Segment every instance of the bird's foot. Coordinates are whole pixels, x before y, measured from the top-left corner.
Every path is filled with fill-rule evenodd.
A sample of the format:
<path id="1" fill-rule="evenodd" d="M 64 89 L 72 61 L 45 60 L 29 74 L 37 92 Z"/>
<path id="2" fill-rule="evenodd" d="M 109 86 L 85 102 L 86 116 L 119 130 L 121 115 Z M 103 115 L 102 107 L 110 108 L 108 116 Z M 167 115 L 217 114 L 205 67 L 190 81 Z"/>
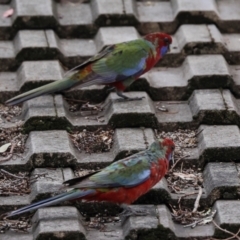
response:
<path id="1" fill-rule="evenodd" d="M 115 89 L 118 96 L 122 98 L 118 99 L 116 99 L 116 102 L 120 102 L 133 101 L 138 101 L 143 99 L 145 97 L 135 97 L 131 98 L 126 96 L 127 95 L 124 95 L 122 91 L 120 91 L 117 89 Z"/>
<path id="2" fill-rule="evenodd" d="M 147 210 L 143 209 L 134 209 L 131 207 L 127 205 L 123 204 L 120 206 L 124 209 L 123 210 L 119 215 L 119 216 L 124 217 L 133 216 L 131 215 L 138 216 L 145 216 L 149 214 L 149 212 Z"/>

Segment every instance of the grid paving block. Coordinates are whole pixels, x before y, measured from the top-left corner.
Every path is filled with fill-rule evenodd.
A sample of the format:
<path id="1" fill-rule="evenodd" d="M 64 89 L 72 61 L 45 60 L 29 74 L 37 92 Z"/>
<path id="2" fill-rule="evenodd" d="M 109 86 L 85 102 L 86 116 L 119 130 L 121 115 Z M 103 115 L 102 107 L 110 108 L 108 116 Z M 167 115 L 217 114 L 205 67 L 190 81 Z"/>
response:
<path id="1" fill-rule="evenodd" d="M 96 153 L 88 154 L 83 152 L 79 152 L 73 145 L 66 131 L 31 131 L 26 142 L 26 147 L 24 153 L 16 159 L 2 163 L 3 168 L 14 170 L 14 167 L 16 167 L 15 171 L 22 169 L 29 170 L 33 167 L 80 167 L 86 169 L 98 169 L 106 166 L 116 159 L 123 158 L 133 153 L 146 149 L 154 140 L 154 135 L 152 129 L 117 129 L 115 133 L 113 147 L 109 152 L 104 153 Z M 65 176 L 64 179 L 71 178 L 72 174 L 69 177 Z M 128 140 L 125 135 L 129 133 Z M 132 138 L 129 137 L 132 134 Z M 137 136 L 140 139 L 136 139 Z"/>
<path id="2" fill-rule="evenodd" d="M 203 162 L 216 161 L 224 161 L 224 162 L 228 161 L 239 160 L 240 148 L 240 135 L 239 128 L 235 125 L 221 126 L 223 125 L 215 126 L 200 125 L 199 129 L 200 133 L 198 136 L 198 147 L 200 156 L 200 166 Z"/>
<path id="3" fill-rule="evenodd" d="M 47 31 L 33 30 L 21 30 L 23 31 L 19 31 L 15 37 L 13 42 L 17 61 L 21 62 L 25 60 L 40 60 L 44 59 L 45 60 L 52 59 L 56 58 L 57 52 L 54 48 L 52 50 L 51 47 L 52 47 L 49 43 L 49 32 L 53 32 L 50 30 L 48 30 L 48 34 L 47 36 Z"/>
<path id="4" fill-rule="evenodd" d="M 94 38 L 88 39 L 67 39 L 59 38 L 55 31 L 51 30 L 20 30 L 16 35 L 12 41 L 0 41 L 1 51 L 0 60 L 3 64 L 0 66 L 0 70 L 14 70 L 25 60 L 42 60 L 59 59 L 63 64 L 69 68 L 71 68 L 81 63 L 90 57 L 94 55 L 104 47 L 110 45 L 139 38 L 139 35 L 137 31 L 134 27 L 100 27 Z M 171 50 L 156 66 L 166 66 L 177 67 L 183 63 L 187 55 L 212 54 L 222 54 L 229 64 L 240 64 L 240 60 L 239 53 L 240 49 L 238 44 L 239 34 L 221 34 L 215 25 L 182 25 L 173 37 L 173 42 L 171 46 Z"/>
<path id="5" fill-rule="evenodd" d="M 226 88 L 230 87 L 233 92 L 238 96 L 238 84 L 239 77 L 237 72 L 233 79 L 232 75 L 233 71 L 228 65 L 222 55 L 202 55 L 200 56 L 187 56 L 181 67 L 175 68 L 154 68 L 143 76 L 146 78 L 149 84 L 149 89 L 145 87 L 145 88 L 153 100 L 162 100 L 160 101 L 169 100 L 187 100 L 195 89 L 220 88 L 218 87 Z"/>
<path id="6" fill-rule="evenodd" d="M 138 39 L 139 37 L 138 33 L 134 27 L 118 27 L 120 28 L 112 27 L 104 27 L 100 28 L 95 38 L 95 42 L 97 51 L 99 51 L 104 47 L 110 45 L 133 40 Z"/>
<path id="7" fill-rule="evenodd" d="M 0 71 L 8 71 L 9 69 L 11 70 L 16 68 L 15 51 L 13 42 L 9 41 L 0 41 Z"/>
<path id="8" fill-rule="evenodd" d="M 60 4 L 56 4 L 56 10 L 58 18 L 57 18 L 59 25 L 57 29 L 58 35 L 65 38 L 69 38 L 70 36 L 79 38 L 80 37 L 93 37 L 94 34 L 96 34 L 97 28 L 93 25 L 93 21 L 92 10 L 90 4 L 81 3 L 71 4 L 62 4 L 58 3 Z"/>
<path id="9" fill-rule="evenodd" d="M 155 102 L 151 100 L 145 92 L 127 92 L 126 95 L 137 97 L 141 96 L 145 98 L 141 101 L 119 102 L 115 99 L 119 98 L 115 93 L 111 93 L 106 100 L 102 102 L 103 110 L 98 116 L 92 116 L 79 110 L 71 113 L 70 106 L 61 94 L 43 96 L 27 101 L 23 104 L 21 116 L 10 123 L 3 120 L 0 126 L 7 128 L 15 121 L 21 120 L 24 124 L 24 128 L 27 133 L 33 130 L 63 130 L 67 128 L 76 129 L 95 129 L 99 127 L 105 127 L 110 126 L 114 128 L 125 127 L 146 127 L 157 128 L 166 131 L 173 131 L 180 127 L 185 128 L 197 128 L 201 124 L 233 124 L 240 126 L 239 100 L 235 98 L 229 90 L 205 89 L 207 90 L 195 90 L 187 102 L 183 101 L 178 102 L 172 101 L 167 101 Z M 88 88 L 79 92 L 83 96 L 82 100 L 90 101 L 91 97 L 87 97 L 89 92 L 101 91 L 101 89 L 95 88 Z M 65 95 L 68 98 L 74 98 L 68 91 L 69 97 Z M 13 94 L 10 91 L 6 96 Z M 97 94 L 92 101 L 96 100 Z M 87 95 L 84 96 L 84 90 Z M 167 111 L 162 110 L 165 107 Z"/>
<path id="10" fill-rule="evenodd" d="M 215 202 L 216 199 L 235 199 L 239 197 L 239 193 L 238 192 L 240 185 L 240 181 L 238 176 L 238 172 L 235 164 L 233 163 L 208 163 L 203 172 L 203 178 L 204 182 L 203 183 L 206 193 L 208 196 L 211 203 Z"/>
<path id="11" fill-rule="evenodd" d="M 39 209 L 35 214 L 32 219 L 33 225 L 33 238 L 38 240 L 49 239 L 75 239 L 84 240 L 86 232 L 82 223 L 80 215 L 76 208 L 72 207 L 49 207 L 47 208 Z"/>
<path id="12" fill-rule="evenodd" d="M 153 2 L 117 0 L 113 6 L 110 0 L 96 0 L 84 3 L 65 4 L 57 3 L 54 1 L 43 0 L 40 5 L 37 0 L 32 0 L 30 5 L 27 0 L 13 0 L 9 5 L 0 5 L 0 13 L 5 11 L 11 7 L 15 8 L 15 12 L 11 18 L 1 20 L 0 25 L 1 33 L 0 38 L 5 40 L 11 38 L 16 34 L 18 30 L 25 29 L 36 29 L 51 28 L 58 32 L 59 36 L 64 37 L 82 37 L 86 38 L 93 37 L 101 26 L 126 26 L 133 25 L 137 27 L 141 34 L 157 31 L 163 31 L 169 33 L 174 33 L 180 24 L 215 24 L 221 31 L 231 33 L 239 32 L 239 23 L 240 19 L 238 10 L 240 6 L 238 1 L 218 0 L 206 0 L 193 3 L 189 0 L 154 1 Z"/>
<path id="13" fill-rule="evenodd" d="M 197 118 L 196 122 L 193 118 L 192 113 L 190 107 L 188 103 L 184 101 L 180 102 L 167 102 L 163 101 L 161 102 L 154 102 L 155 108 L 156 108 L 156 112 L 155 112 L 158 122 L 158 128 L 165 131 L 171 131 L 179 128 L 197 128 L 199 122 Z M 163 111 L 160 109 L 164 108 L 161 106 L 164 106 L 167 110 L 168 111 Z"/>
<path id="14" fill-rule="evenodd" d="M 43 0 L 40 4 L 38 0 L 33 0 L 30 2 L 26 0 L 12 0 L 12 6 L 15 10 L 13 15 L 12 17 L 12 21 L 14 24 L 18 29 L 27 28 L 33 28 L 37 29 L 42 28 L 48 28 L 55 27 L 56 23 L 56 13 L 53 5 L 53 1 Z"/>
<path id="15" fill-rule="evenodd" d="M 69 166 L 73 165 L 76 161 L 76 157 L 74 155 L 74 150 L 68 135 L 66 131 L 46 131 L 42 132 L 40 131 L 38 132 L 31 132 L 29 136 L 28 141 L 31 145 L 30 153 L 31 157 L 31 161 L 32 161 L 35 167 L 47 166 L 50 167 L 56 166 L 60 167 L 66 164 Z"/>
<path id="16" fill-rule="evenodd" d="M 23 91 L 29 90 L 29 86 L 27 85 L 31 86 L 34 81 L 36 85 L 34 87 L 40 86 L 39 82 L 42 85 L 50 82 L 50 81 L 62 79 L 62 75 L 63 71 L 58 61 L 25 61 L 27 62 L 23 62 L 17 72 L 18 76 L 18 84 L 19 88 Z"/>
<path id="17" fill-rule="evenodd" d="M 116 93 L 110 93 L 110 94 L 106 101 L 112 102 L 111 107 L 107 113 L 106 117 L 108 122 L 112 125 L 116 127 L 123 127 L 127 125 L 127 126 L 132 127 L 140 126 L 149 127 L 155 127 L 158 125 L 157 124 L 155 116 L 155 111 L 152 102 L 147 93 L 143 92 L 130 92 L 126 94 L 126 95 L 132 98 L 137 97 L 142 97 L 144 98 L 140 101 L 139 101 L 118 102 L 119 96 L 118 97 Z"/>
<path id="18" fill-rule="evenodd" d="M 50 169 L 37 168 L 32 171 L 31 176 L 32 179 L 37 178 L 38 180 L 33 182 L 31 185 L 30 201 L 32 202 L 32 201 L 40 198 L 44 198 L 48 197 L 51 193 L 58 192 L 64 181 L 65 181 L 64 174 L 65 173 L 67 174 L 70 179 L 74 178 L 74 175 L 71 169 L 69 168 L 60 169 L 60 168 L 52 170 Z"/>
<path id="19" fill-rule="evenodd" d="M 157 205 L 157 210 L 159 221 L 160 227 L 161 225 L 163 229 L 158 229 L 163 231 L 166 235 L 165 239 L 187 239 L 191 236 L 193 238 L 205 238 L 213 236 L 214 232 L 214 228 L 213 224 L 209 224 L 204 226 L 199 226 L 196 228 L 185 228 L 181 225 L 177 224 L 172 221 L 172 217 L 170 212 L 166 205 Z"/>
<path id="20" fill-rule="evenodd" d="M 23 234 L 8 232 L 10 233 L 4 234 L 2 234 L 1 239 L 4 240 L 16 240 L 14 239 L 23 240 L 33 240 L 33 236 L 30 234 Z"/>
<path id="21" fill-rule="evenodd" d="M 154 142 L 155 138 L 154 134 L 152 130 L 153 129 L 146 129 L 142 128 L 142 129 L 127 128 L 121 129 L 120 128 L 115 130 L 113 152 L 116 157 L 115 159 L 120 159 L 127 156 L 128 155 L 130 155 L 139 151 L 145 150 L 150 144 Z"/>
<path id="22" fill-rule="evenodd" d="M 130 25 L 132 24 L 136 25 L 137 21 L 136 17 L 137 17 L 136 7 L 134 1 L 127 1 L 117 0 L 113 2 L 110 0 L 95 0 L 91 1 L 91 7 L 94 21 L 96 25 L 101 26 L 107 26 L 112 25 L 116 26 L 121 25 Z"/>
<path id="23" fill-rule="evenodd" d="M 17 74 L 13 72 L 0 72 L 0 83 L 1 81 L 0 88 L 0 102 L 3 102 L 12 97 L 16 95 L 16 93 L 18 90 L 18 83 Z"/>
<path id="24" fill-rule="evenodd" d="M 189 100 L 189 105 L 191 109 L 193 115 L 193 119 L 198 119 L 198 121 L 202 123 L 215 124 L 221 124 L 225 123 L 230 124 L 238 124 L 239 118 L 239 111 L 238 104 L 236 99 L 229 90 L 211 89 L 213 90 L 195 90 Z"/>
<path id="25" fill-rule="evenodd" d="M 240 217 L 240 213 L 239 209 L 240 203 L 238 200 L 218 200 L 214 205 L 214 209 L 218 211 L 217 212 L 215 219 L 216 223 L 223 228 L 235 233 L 237 232 L 240 226 L 240 222 L 239 221 Z M 214 236 L 217 237 L 226 238 L 231 236 L 227 234 L 226 233 L 221 231 L 218 229 L 216 229 Z"/>
<path id="26" fill-rule="evenodd" d="M 236 97 L 240 97 L 240 71 L 238 66 L 229 66 L 221 55 L 204 55 L 200 56 L 188 56 L 185 60 L 181 67 L 175 68 L 154 68 L 143 76 L 140 81 L 138 80 L 130 86 L 131 91 L 146 91 L 154 101 L 187 100 L 195 89 L 229 88 Z M 29 61 L 23 62 L 16 72 L 18 74 L 17 79 L 17 86 L 11 86 L 12 89 L 18 89 L 22 91 L 41 85 L 40 82 L 47 83 L 54 80 L 62 79 L 64 70 L 60 65 L 59 61 Z M 94 100 L 104 101 L 103 97 L 107 95 L 107 90 L 101 86 L 91 86 L 91 87 L 80 89 L 75 88 L 68 92 L 66 92 L 66 96 L 70 95 L 81 99 L 82 96 L 95 98 Z M 12 79 L 12 75 L 8 72 L 3 72 L 0 76 L 0 81 L 4 84 L 0 89 L 4 94 L 4 89 L 8 88 L 7 79 Z M 10 94 L 14 94 L 12 90 Z"/>
<path id="27" fill-rule="evenodd" d="M 21 120 L 24 124 L 24 128 L 27 133 L 33 130 L 63 130 L 67 128 L 76 129 L 95 129 L 99 127 L 105 127 L 110 126 L 114 128 L 125 127 L 144 127 L 157 128 L 166 131 L 175 131 L 178 127 L 196 129 L 201 124 L 233 124 L 240 126 L 239 100 L 234 97 L 232 93 L 228 90 L 207 89 L 205 90 L 195 90 L 187 102 L 183 101 L 178 102 L 172 101 L 167 101 L 155 102 L 151 100 L 145 92 L 129 92 L 125 94 L 134 97 L 143 95 L 144 99 L 140 101 L 119 102 L 115 99 L 120 98 L 114 93 L 110 93 L 109 97 L 102 103 L 103 111 L 96 116 L 92 116 L 79 110 L 74 112 L 70 112 L 70 106 L 63 97 L 62 95 L 57 94 L 53 96 L 49 95 L 43 96 L 27 101 L 23 104 L 21 116 L 13 119 L 12 123 L 3 121 L 0 126 L 7 128 L 17 121 Z M 86 90 L 94 93 L 95 88 Z M 83 95 L 83 99 L 90 100 L 88 97 Z M 12 95 L 12 92 L 6 94 L 5 96 Z M 70 98 L 74 97 L 70 93 Z M 165 107 L 167 111 L 162 110 Z"/>
<path id="28" fill-rule="evenodd" d="M 138 232 L 139 230 L 141 231 L 142 229 L 141 236 L 144 236 L 144 231 L 148 232 L 147 230 L 157 228 L 158 224 L 157 213 L 156 215 L 156 210 L 155 206 L 149 205 L 135 205 L 134 204 L 133 209 L 142 209 L 147 210 L 149 214 L 143 218 L 142 216 L 132 216 L 125 219 L 122 224 L 123 228 L 123 236 L 127 239 L 137 239 Z"/>

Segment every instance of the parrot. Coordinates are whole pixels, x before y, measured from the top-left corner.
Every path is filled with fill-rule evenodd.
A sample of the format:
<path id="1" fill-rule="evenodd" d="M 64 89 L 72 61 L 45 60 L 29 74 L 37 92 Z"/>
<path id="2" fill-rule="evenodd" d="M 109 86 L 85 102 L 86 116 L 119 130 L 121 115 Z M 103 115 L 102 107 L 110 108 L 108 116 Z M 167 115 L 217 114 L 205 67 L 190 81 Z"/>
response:
<path id="1" fill-rule="evenodd" d="M 39 96 L 67 90 L 78 85 L 80 88 L 94 85 L 108 85 L 116 90 L 117 95 L 123 100 L 140 100 L 143 98 L 130 98 L 123 94 L 124 90 L 143 74 L 153 68 L 156 64 L 168 51 L 172 42 L 172 37 L 165 33 L 157 32 L 155 33 L 151 33 L 140 39 L 130 41 L 112 45 L 102 49 L 101 51 L 80 65 L 70 70 L 62 80 L 58 80 L 21 94 L 6 101 L 6 105 L 15 105 Z"/>
<path id="2" fill-rule="evenodd" d="M 112 202 L 120 205 L 123 209 L 122 214 L 126 216 L 135 215 L 141 215 L 145 211 L 137 211 L 131 208 L 130 204 L 137 200 L 142 195 L 146 193 L 157 183 L 164 177 L 168 170 L 170 161 L 172 160 L 175 146 L 174 142 L 169 138 L 159 139 L 154 142 L 145 150 L 120 160 L 114 162 L 105 168 L 101 170 L 88 174 L 84 176 L 71 179 L 64 182 L 61 188 L 69 190 L 49 198 L 26 206 L 4 214 L 5 217 L 9 217 L 36 210 L 40 208 L 54 205 L 64 201 L 80 200 L 82 199 L 88 201 L 100 201 Z"/>

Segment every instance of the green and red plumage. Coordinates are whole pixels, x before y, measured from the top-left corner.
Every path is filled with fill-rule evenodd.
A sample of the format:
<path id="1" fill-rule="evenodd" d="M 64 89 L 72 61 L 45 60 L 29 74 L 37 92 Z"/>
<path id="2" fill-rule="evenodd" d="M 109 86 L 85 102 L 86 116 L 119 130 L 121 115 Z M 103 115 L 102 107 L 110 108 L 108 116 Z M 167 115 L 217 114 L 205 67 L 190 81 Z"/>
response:
<path id="1" fill-rule="evenodd" d="M 117 94 L 124 99 L 130 99 L 122 93 L 124 90 L 143 74 L 148 71 L 166 54 L 169 49 L 169 46 L 172 42 L 172 37 L 164 33 L 157 32 L 147 35 L 141 39 L 121 43 L 109 46 L 82 64 L 76 67 L 69 72 L 68 76 L 63 79 L 26 92 L 6 101 L 7 105 L 14 105 L 36 97 L 46 94 L 63 91 L 76 86 L 85 87 L 97 84 L 108 85 L 115 87 Z"/>
<path id="2" fill-rule="evenodd" d="M 44 207 L 49 206 L 68 200 L 76 200 L 83 199 L 89 201 L 106 201 L 121 204 L 130 204 L 147 192 L 158 182 L 164 177 L 168 170 L 169 162 L 172 158 L 172 154 L 175 146 L 171 139 L 156 140 L 147 150 L 140 152 L 129 157 L 115 162 L 98 172 L 92 173 L 86 176 L 69 180 L 64 183 L 67 188 L 72 188 L 68 192 L 49 198 L 11 212 L 5 214 L 8 216 L 12 216 L 20 214 Z"/>

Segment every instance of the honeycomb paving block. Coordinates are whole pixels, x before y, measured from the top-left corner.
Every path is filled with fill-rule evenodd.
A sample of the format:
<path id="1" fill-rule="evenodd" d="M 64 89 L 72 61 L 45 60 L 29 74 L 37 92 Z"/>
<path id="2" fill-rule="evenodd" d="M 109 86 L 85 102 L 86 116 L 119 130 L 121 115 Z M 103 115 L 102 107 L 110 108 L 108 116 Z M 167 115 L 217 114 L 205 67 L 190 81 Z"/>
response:
<path id="1" fill-rule="evenodd" d="M 198 142 L 199 154 L 203 156 L 201 156 L 202 161 L 208 162 L 209 161 L 226 161 L 239 160 L 240 144 L 240 137 L 239 128 L 234 125 L 223 126 L 221 125 L 217 126 L 213 126 L 201 125 L 199 129 L 200 133 L 198 136 Z"/>
<path id="2" fill-rule="evenodd" d="M 33 235 L 34 239 L 47 239 L 45 238 L 52 239 L 85 239 L 86 232 L 80 218 L 81 218 L 76 208 L 72 207 L 53 207 L 47 208 L 39 209 L 35 214 L 32 220 L 34 222 L 33 229 Z"/>
<path id="3" fill-rule="evenodd" d="M 203 175 L 204 182 L 203 182 L 206 193 L 210 196 L 211 202 L 213 202 L 217 199 L 236 199 L 238 196 L 238 191 L 237 191 L 240 186 L 240 181 L 238 177 L 238 172 L 236 167 L 234 163 L 208 163 L 206 167 L 204 168 Z"/>
<path id="4" fill-rule="evenodd" d="M 227 200 L 229 201 L 223 200 L 218 200 L 214 205 L 214 209 L 217 211 L 215 219 L 216 223 L 220 226 L 225 229 L 225 228 L 232 232 L 236 233 L 238 231 L 240 223 L 239 222 L 240 215 L 239 206 L 240 202 L 236 200 Z M 218 229 L 216 229 L 215 234 L 214 236 L 217 237 L 221 236 L 222 237 L 227 237 L 231 236 L 225 233 L 224 233 Z"/>

